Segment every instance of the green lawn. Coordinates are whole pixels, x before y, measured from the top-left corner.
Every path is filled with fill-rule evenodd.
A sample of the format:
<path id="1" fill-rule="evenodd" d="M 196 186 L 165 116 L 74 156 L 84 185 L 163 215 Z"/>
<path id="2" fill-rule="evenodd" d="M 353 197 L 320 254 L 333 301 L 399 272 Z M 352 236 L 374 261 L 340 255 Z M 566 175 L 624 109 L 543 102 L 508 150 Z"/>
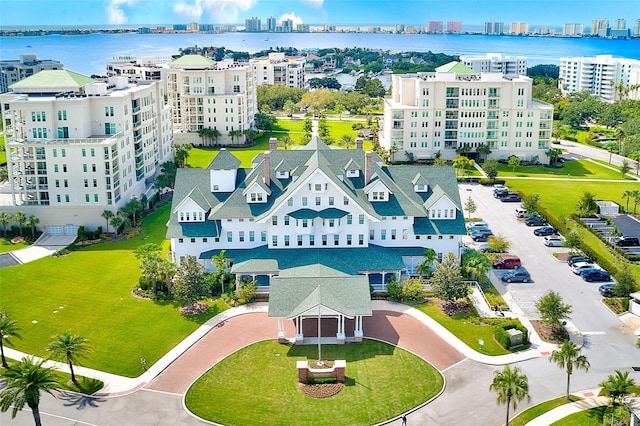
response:
<path id="1" fill-rule="evenodd" d="M 139 263 L 131 251 L 144 243 L 163 244 L 170 207 L 166 205 L 144 220 L 144 233 L 127 241 L 103 243 L 73 250 L 71 254 L 57 258 L 49 257 L 29 263 L 0 269 L 0 293 L 2 297 L 2 307 L 16 319 L 22 330 L 23 340 L 13 339 L 14 348 L 39 356 L 46 356 L 46 346 L 57 333 L 69 331 L 87 337 L 94 348 L 94 352 L 84 363 L 87 367 L 131 377 L 144 373 L 139 361 L 142 356 L 151 365 L 205 321 L 226 308 L 222 302 L 218 302 L 204 315 L 188 319 L 180 315 L 177 304 L 156 302 L 134 298 L 130 292 L 140 276 Z"/>
<path id="2" fill-rule="evenodd" d="M 272 425 L 292 424 L 301 425 L 332 425 L 336 424 L 361 425 L 375 424 L 403 413 L 437 395 L 444 386 L 443 377 L 435 368 L 416 356 L 404 350 L 378 341 L 366 340 L 362 343 L 342 345 L 322 345 L 323 359 L 347 359 L 345 388 L 338 395 L 325 399 L 313 399 L 306 396 L 298 389 L 296 360 L 317 360 L 317 347 L 313 345 L 294 346 L 280 344 L 272 340 L 253 344 L 229 356 L 213 367 L 193 384 L 186 394 L 185 403 L 190 411 L 205 419 L 227 425 L 245 425 L 249 424 Z"/>
<path id="3" fill-rule="evenodd" d="M 580 399 L 574 396 L 570 396 L 571 401 L 567 401 L 566 397 L 562 396 L 552 400 L 546 401 L 531 407 L 519 414 L 508 423 L 512 426 L 524 426 L 529 422 L 545 413 L 565 404 L 579 400 Z"/>
<path id="4" fill-rule="evenodd" d="M 582 411 L 568 416 L 556 422 L 552 423 L 552 426 L 611 426 L 611 409 L 607 407 L 598 407 L 591 409 Z M 614 425 L 629 425 L 629 414 L 626 409 L 621 412 L 619 408 L 616 408 L 616 413 L 618 418 Z"/>
<path id="5" fill-rule="evenodd" d="M 563 167 L 558 169 L 542 166 L 519 166 L 514 168 L 505 164 L 498 164 L 499 178 L 507 178 L 511 176 L 524 177 L 551 178 L 573 178 L 618 180 L 627 179 L 623 177 L 619 171 L 612 170 L 601 165 L 588 160 L 574 160 L 565 162 Z"/>
<path id="6" fill-rule="evenodd" d="M 5 142 L 5 137 L 4 135 L 0 135 L 0 148 L 1 146 L 0 153 L 0 165 L 2 165 L 6 164 L 7 160 L 6 159 Z"/>
<path id="7" fill-rule="evenodd" d="M 27 247 L 31 244 L 27 241 L 23 241 L 18 243 L 12 243 L 10 239 L 6 238 L 0 238 L 0 253 L 16 250 L 26 247 Z"/>

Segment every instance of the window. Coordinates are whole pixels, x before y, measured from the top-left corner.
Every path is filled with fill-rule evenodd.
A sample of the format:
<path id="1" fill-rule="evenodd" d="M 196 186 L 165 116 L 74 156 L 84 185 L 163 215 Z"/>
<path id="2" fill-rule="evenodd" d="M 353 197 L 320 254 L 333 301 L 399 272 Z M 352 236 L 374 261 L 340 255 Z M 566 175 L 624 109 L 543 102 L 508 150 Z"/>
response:
<path id="1" fill-rule="evenodd" d="M 358 245 L 362 246 L 363 244 L 364 246 L 364 234 L 358 234 Z"/>
<path id="2" fill-rule="evenodd" d="M 349 205 L 349 201 L 348 197 L 344 196 L 346 197 L 343 197 L 343 205 Z"/>
<path id="3" fill-rule="evenodd" d="M 297 238 L 297 244 L 298 246 L 302 246 L 303 244 L 303 240 L 302 235 L 298 235 Z"/>
<path id="4" fill-rule="evenodd" d="M 310 246 L 314 246 L 315 244 L 315 235 L 311 234 L 310 236 L 309 234 L 309 244 Z"/>
<path id="5" fill-rule="evenodd" d="M 232 242 L 233 240 L 233 235 L 232 231 L 228 231 L 227 234 L 227 240 L 228 242 Z"/>
<path id="6" fill-rule="evenodd" d="M 391 232 L 391 239 L 394 240 L 396 239 L 397 235 L 397 231 L 396 229 L 392 229 Z"/>
<path id="7" fill-rule="evenodd" d="M 287 201 L 287 205 L 289 206 L 293 206 L 293 198 L 289 198 Z"/>
<path id="8" fill-rule="evenodd" d="M 284 246 L 290 246 L 290 237 L 289 235 L 285 235 L 284 238 Z"/>
<path id="9" fill-rule="evenodd" d="M 253 231 L 249 231 L 249 240 L 250 242 L 254 242 L 255 238 L 255 232 Z"/>
<path id="10" fill-rule="evenodd" d="M 375 238 L 375 230 L 371 229 L 370 228 L 369 234 L 369 238 L 370 240 L 374 240 Z"/>
<path id="11" fill-rule="evenodd" d="M 338 246 L 339 244 L 339 236 L 338 234 L 334 234 L 334 246 Z"/>
<path id="12" fill-rule="evenodd" d="M 116 124 L 114 123 L 105 123 L 105 134 L 108 135 L 112 135 L 116 134 Z"/>
<path id="13" fill-rule="evenodd" d="M 321 197 L 315 197 L 315 204 L 316 206 L 320 206 L 321 204 Z"/>
<path id="14" fill-rule="evenodd" d="M 261 231 L 261 242 L 266 242 L 266 238 L 267 234 L 266 231 Z"/>
<path id="15" fill-rule="evenodd" d="M 277 247 L 278 243 L 278 239 L 277 235 L 273 235 L 272 238 L 272 245 L 273 247 Z"/>
<path id="16" fill-rule="evenodd" d="M 88 202 L 90 201 L 90 197 L 89 194 L 85 194 L 85 202 L 89 203 Z"/>
<path id="17" fill-rule="evenodd" d="M 359 224 L 362 225 L 364 224 L 364 214 L 360 214 L 359 217 Z"/>
<path id="18" fill-rule="evenodd" d="M 290 223 L 290 217 L 287 215 L 285 215 L 284 218 L 284 225 L 288 226 Z"/>
<path id="19" fill-rule="evenodd" d="M 113 117 L 114 115 L 114 106 L 108 107 L 105 106 L 105 116 L 109 117 Z"/>
<path id="20" fill-rule="evenodd" d="M 68 180 L 66 179 L 64 179 L 64 187 L 67 188 L 68 188 Z"/>
<path id="21" fill-rule="evenodd" d="M 322 236 L 322 245 L 325 246 L 327 245 L 327 236 L 328 235 L 324 234 Z"/>
<path id="22" fill-rule="evenodd" d="M 67 120 L 67 111 L 65 110 L 60 110 L 57 112 L 58 118 L 58 120 Z"/>
<path id="23" fill-rule="evenodd" d="M 352 245 L 352 234 L 347 234 L 346 239 L 347 237 L 347 245 Z"/>
<path id="24" fill-rule="evenodd" d="M 347 214 L 347 224 L 350 225 L 352 224 L 353 217 L 350 213 L 348 216 Z"/>
<path id="25" fill-rule="evenodd" d="M 381 231 L 381 240 L 386 240 L 386 230 L 384 229 L 382 230 Z"/>
<path id="26" fill-rule="evenodd" d="M 250 196 L 251 202 L 261 202 L 263 199 L 263 194 L 261 193 L 251 193 Z"/>
<path id="27" fill-rule="evenodd" d="M 335 204 L 335 200 L 334 197 L 329 197 L 329 205 L 332 206 Z"/>
<path id="28" fill-rule="evenodd" d="M 244 242 L 245 238 L 245 236 L 244 231 L 239 231 L 239 240 L 240 242 Z"/>
<path id="29" fill-rule="evenodd" d="M 87 152 L 85 148 L 82 148 L 81 153 L 82 151 L 82 157 L 86 157 L 86 154 Z"/>
<path id="30" fill-rule="evenodd" d="M 277 226 L 278 222 L 278 218 L 275 214 L 273 217 L 272 215 L 272 224 L 273 226 Z"/>
<path id="31" fill-rule="evenodd" d="M 307 197 L 302 197 L 302 206 L 306 206 L 308 205 L 308 201 Z"/>

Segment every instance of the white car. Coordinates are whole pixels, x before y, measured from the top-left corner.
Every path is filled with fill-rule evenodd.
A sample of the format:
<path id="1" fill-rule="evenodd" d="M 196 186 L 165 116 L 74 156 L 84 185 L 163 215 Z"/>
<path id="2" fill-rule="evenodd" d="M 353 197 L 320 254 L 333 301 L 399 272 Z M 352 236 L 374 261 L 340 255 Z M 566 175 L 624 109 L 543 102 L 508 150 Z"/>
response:
<path id="1" fill-rule="evenodd" d="M 570 266 L 571 269 L 574 274 L 578 275 L 583 271 L 589 269 L 602 269 L 597 264 L 593 263 L 581 262 L 577 262 Z"/>
<path id="2" fill-rule="evenodd" d="M 564 244 L 565 240 L 562 236 L 556 235 L 549 235 L 544 237 L 544 245 L 548 247 L 562 247 Z"/>
<path id="3" fill-rule="evenodd" d="M 467 223 L 466 228 L 470 231 L 474 229 L 488 229 L 488 224 L 485 222 L 479 221 L 477 222 L 473 222 Z"/>

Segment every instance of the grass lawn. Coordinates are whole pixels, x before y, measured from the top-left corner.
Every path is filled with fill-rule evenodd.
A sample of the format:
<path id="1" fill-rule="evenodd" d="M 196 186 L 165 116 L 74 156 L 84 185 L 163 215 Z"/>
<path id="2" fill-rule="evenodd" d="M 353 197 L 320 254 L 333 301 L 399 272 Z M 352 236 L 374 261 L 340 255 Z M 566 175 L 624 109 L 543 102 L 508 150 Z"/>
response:
<path id="1" fill-rule="evenodd" d="M 566 397 L 562 396 L 555 399 L 543 402 L 529 408 L 518 415 L 508 423 L 512 426 L 524 426 L 529 422 L 545 413 L 570 402 L 574 402 L 580 399 L 571 395 L 570 397 L 571 401 L 567 401 Z"/>
<path id="2" fill-rule="evenodd" d="M 227 425 L 244 425 L 249 424 L 272 425 L 292 424 L 301 425 L 332 425 L 336 424 L 361 425 L 375 424 L 398 415 L 435 396 L 444 386 L 443 377 L 435 368 L 411 353 L 378 341 L 366 340 L 362 343 L 342 345 L 323 345 L 322 352 L 324 359 L 347 359 L 345 388 L 335 396 L 325 399 L 313 399 L 304 395 L 298 388 L 296 360 L 317 360 L 317 347 L 313 345 L 291 346 L 270 340 L 253 344 L 229 356 L 213 367 L 193 384 L 186 394 L 185 405 L 195 414 L 205 419 Z"/>
<path id="3" fill-rule="evenodd" d="M 27 241 L 23 241 L 18 243 L 12 243 L 10 239 L 6 238 L 0 238 L 0 253 L 16 250 L 26 247 L 27 247 L 31 244 Z"/>
<path id="4" fill-rule="evenodd" d="M 162 303 L 134 298 L 130 293 L 140 276 L 139 263 L 132 252 L 137 246 L 147 243 L 163 244 L 170 205 L 166 205 L 144 220 L 144 230 L 142 234 L 127 241 L 102 243 L 81 248 L 74 248 L 71 254 L 58 258 L 48 257 L 29 263 L 0 269 L 0 292 L 3 306 L 18 322 L 23 340 L 13 339 L 13 348 L 39 356 L 47 356 L 46 347 L 54 335 L 67 331 L 87 337 L 95 351 L 82 365 L 100 370 L 131 377 L 144 373 L 138 360 L 144 356 L 150 366 L 170 349 L 208 319 L 226 308 L 222 302 L 217 302 L 207 313 L 191 318 L 180 316 L 178 304 L 166 302 Z"/>
<path id="5" fill-rule="evenodd" d="M 588 160 L 572 160 L 564 163 L 564 167 L 558 169 L 542 166 L 519 166 L 514 168 L 505 164 L 498 164 L 499 178 L 507 178 L 511 176 L 524 177 L 548 178 L 597 179 L 617 180 L 630 179 L 623 177 L 619 171 L 613 170 Z"/>
<path id="6" fill-rule="evenodd" d="M 0 165 L 2 165 L 6 164 L 7 160 L 6 159 L 6 153 L 5 149 L 1 149 L 3 150 L 0 150 Z M 0 147 L 5 147 L 5 137 L 4 135 L 0 135 Z"/>
<path id="7" fill-rule="evenodd" d="M 592 409 L 586 410 L 573 414 L 553 423 L 552 426 L 611 426 L 611 409 L 607 407 L 598 407 Z M 617 414 L 613 417 L 618 417 L 614 423 L 617 425 L 625 425 L 629 424 L 629 414 L 626 409 L 620 410 L 617 406 L 616 411 Z"/>
<path id="8" fill-rule="evenodd" d="M 458 314 L 453 317 L 450 317 L 441 311 L 435 303 L 431 302 L 413 306 L 431 317 L 447 329 L 471 348 L 483 354 L 494 356 L 512 353 L 504 348 L 494 339 L 495 326 L 491 325 L 476 325 L 469 322 L 467 317 L 462 314 Z M 484 344 L 481 350 L 478 343 L 479 339 L 483 339 Z"/>

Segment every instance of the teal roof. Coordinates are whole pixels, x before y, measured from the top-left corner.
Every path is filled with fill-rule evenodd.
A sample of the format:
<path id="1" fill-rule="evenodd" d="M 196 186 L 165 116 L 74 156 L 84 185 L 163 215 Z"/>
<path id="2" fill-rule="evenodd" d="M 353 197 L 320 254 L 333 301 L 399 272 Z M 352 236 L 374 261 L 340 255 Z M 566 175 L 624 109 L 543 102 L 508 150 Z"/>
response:
<path id="1" fill-rule="evenodd" d="M 218 153 L 213 159 L 207 168 L 214 170 L 237 170 L 242 162 L 224 147 Z"/>
<path id="2" fill-rule="evenodd" d="M 453 61 L 446 64 L 436 68 L 436 72 L 444 72 L 460 74 L 477 74 L 477 72 L 472 69 L 461 63 L 456 61 Z"/>
<path id="3" fill-rule="evenodd" d="M 170 65 L 187 66 L 209 66 L 217 64 L 214 60 L 208 58 L 201 55 L 183 55 L 170 63 Z"/>
<path id="4" fill-rule="evenodd" d="M 43 70 L 33 75 L 23 79 L 9 86 L 13 91 L 18 92 L 28 89 L 42 89 L 43 92 L 47 92 L 46 89 L 50 89 L 54 91 L 77 91 L 85 85 L 97 82 L 96 80 L 81 74 L 67 70 Z"/>

